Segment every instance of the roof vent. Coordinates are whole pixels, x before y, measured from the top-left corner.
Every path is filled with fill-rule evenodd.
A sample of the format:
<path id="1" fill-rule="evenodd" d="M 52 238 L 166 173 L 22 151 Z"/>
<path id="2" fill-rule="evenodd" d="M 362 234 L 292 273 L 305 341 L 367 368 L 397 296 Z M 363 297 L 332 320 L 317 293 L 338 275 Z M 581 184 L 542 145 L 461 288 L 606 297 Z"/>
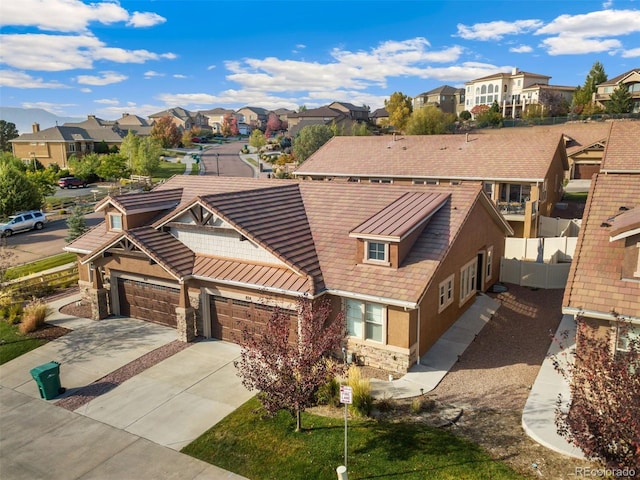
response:
<path id="1" fill-rule="evenodd" d="M 606 228 L 611 227 L 611 224 L 606 222 L 602 222 L 600 226 L 603 228 Z"/>
<path id="2" fill-rule="evenodd" d="M 628 211 L 629 209 L 628 207 L 624 206 L 620 206 L 619 209 L 619 211 Z"/>

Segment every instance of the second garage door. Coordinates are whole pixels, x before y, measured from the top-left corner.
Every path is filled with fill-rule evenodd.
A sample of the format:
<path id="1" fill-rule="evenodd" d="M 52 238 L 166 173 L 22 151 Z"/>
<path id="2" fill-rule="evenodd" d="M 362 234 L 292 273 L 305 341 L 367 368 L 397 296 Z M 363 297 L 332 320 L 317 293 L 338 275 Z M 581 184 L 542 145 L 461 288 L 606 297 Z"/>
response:
<path id="1" fill-rule="evenodd" d="M 166 286 L 153 284 L 135 280 L 122 278 L 118 278 L 118 294 L 120 306 L 120 314 L 122 315 L 175 327 L 177 323 L 176 313 L 175 309 L 179 301 L 179 289 Z"/>
<path id="2" fill-rule="evenodd" d="M 245 327 L 251 334 L 261 334 L 274 311 L 273 307 L 241 300 L 233 299 L 210 294 L 211 330 L 212 337 L 240 344 Z M 285 310 L 291 316 L 290 335 L 292 341 L 297 333 L 297 313 L 292 310 Z"/>
<path id="3" fill-rule="evenodd" d="M 599 173 L 600 169 L 600 164 L 575 164 L 574 169 L 574 179 L 591 179 L 594 174 Z"/>

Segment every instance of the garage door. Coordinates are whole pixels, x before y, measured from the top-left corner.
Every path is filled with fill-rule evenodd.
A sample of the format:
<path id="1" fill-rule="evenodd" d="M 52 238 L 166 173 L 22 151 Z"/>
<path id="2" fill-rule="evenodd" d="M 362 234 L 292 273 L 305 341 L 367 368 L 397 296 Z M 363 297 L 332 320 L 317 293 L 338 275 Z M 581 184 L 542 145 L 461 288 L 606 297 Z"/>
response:
<path id="1" fill-rule="evenodd" d="M 599 173 L 600 169 L 600 164 L 575 164 L 574 169 L 574 179 L 585 179 L 590 180 L 594 174 Z"/>
<path id="2" fill-rule="evenodd" d="M 236 343 L 241 343 L 244 328 L 252 334 L 262 334 L 274 311 L 273 307 L 261 304 L 218 296 L 210 294 L 211 329 L 212 337 Z M 292 342 L 297 334 L 297 312 L 290 310 L 285 310 L 291 315 L 290 333 Z"/>
<path id="3" fill-rule="evenodd" d="M 120 305 L 120 314 L 122 315 L 175 327 L 177 323 L 175 307 L 179 304 L 179 289 L 166 286 L 152 284 L 130 279 L 118 278 L 118 293 Z"/>

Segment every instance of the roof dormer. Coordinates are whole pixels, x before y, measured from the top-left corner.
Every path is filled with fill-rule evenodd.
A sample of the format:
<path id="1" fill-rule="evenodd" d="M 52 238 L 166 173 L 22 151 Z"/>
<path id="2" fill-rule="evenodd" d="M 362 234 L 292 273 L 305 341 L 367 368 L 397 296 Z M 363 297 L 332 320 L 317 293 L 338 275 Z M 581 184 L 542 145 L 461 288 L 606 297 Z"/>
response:
<path id="1" fill-rule="evenodd" d="M 629 209 L 623 206 L 619 209 L 624 212 L 614 217 L 612 223 L 612 228 L 610 232 L 609 242 L 624 241 L 624 254 L 622 268 L 622 279 L 627 279 L 640 280 L 640 207 Z"/>
<path id="2" fill-rule="evenodd" d="M 446 203 L 451 194 L 436 193 L 410 192 L 404 194 L 353 229 L 348 235 L 352 238 L 356 238 L 356 262 L 360 263 L 398 268 L 432 216 Z"/>

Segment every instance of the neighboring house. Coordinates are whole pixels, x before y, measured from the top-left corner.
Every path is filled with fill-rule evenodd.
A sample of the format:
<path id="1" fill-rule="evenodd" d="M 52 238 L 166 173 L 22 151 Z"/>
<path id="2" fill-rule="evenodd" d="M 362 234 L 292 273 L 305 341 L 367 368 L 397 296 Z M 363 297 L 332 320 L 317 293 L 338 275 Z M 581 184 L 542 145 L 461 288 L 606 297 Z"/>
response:
<path id="1" fill-rule="evenodd" d="M 601 173 L 594 177 L 585 210 L 563 302 L 563 313 L 573 315 L 578 322 L 584 322 L 595 329 L 596 334 L 610 333 L 612 354 L 624 355 L 630 338 L 640 338 L 640 156 L 640 138 L 636 124 L 629 122 L 614 122 L 605 150 Z M 575 348 L 581 349 L 580 337 Z"/>
<path id="2" fill-rule="evenodd" d="M 544 103 L 544 97 L 555 97 L 564 102 L 567 106 L 571 105 L 576 87 L 572 86 L 549 85 L 540 83 L 542 84 L 534 84 L 522 89 L 521 95 L 522 113 L 524 115 L 528 106 L 535 104 Z"/>
<path id="3" fill-rule="evenodd" d="M 170 117 L 172 121 L 180 131 L 187 131 L 194 128 L 209 129 L 208 120 L 205 115 L 199 112 L 192 112 L 180 107 L 175 107 L 148 116 L 151 124 L 163 117 Z"/>
<path id="4" fill-rule="evenodd" d="M 552 91 L 566 96 L 566 89 L 575 87 L 548 86 L 551 77 L 544 75 L 521 71 L 515 68 L 509 73 L 498 73 L 470 81 L 465 83 L 466 92 L 465 109 L 471 112 L 474 107 L 480 105 L 486 105 L 491 106 L 495 101 L 500 105 L 503 117 L 520 117 L 527 104 L 536 103 L 533 99 L 534 94 L 538 94 L 545 84 Z"/>
<path id="5" fill-rule="evenodd" d="M 621 85 L 625 85 L 632 97 L 632 113 L 640 113 L 640 68 L 635 68 L 601 84 L 597 85 L 597 89 L 594 95 L 594 101 L 604 109 L 613 91 Z"/>
<path id="6" fill-rule="evenodd" d="M 284 108 L 279 108 L 273 111 L 273 113 L 275 113 L 282 122 L 287 122 L 288 124 L 288 119 L 289 115 L 297 113 L 293 110 L 291 110 Z"/>
<path id="7" fill-rule="evenodd" d="M 140 136 L 149 136 L 153 127 L 147 120 L 139 116 L 127 113 L 123 113 L 122 117 L 115 121 L 116 124 L 122 132 L 125 137 L 130 130 L 134 134 Z"/>
<path id="8" fill-rule="evenodd" d="M 389 120 L 389 115 L 388 111 L 384 108 L 378 108 L 371 113 L 370 118 L 373 123 L 378 126 L 383 126 Z"/>
<path id="9" fill-rule="evenodd" d="M 481 183 L 486 193 L 498 207 L 508 221 L 518 237 L 537 237 L 539 215 L 549 216 L 556 202 L 561 199 L 565 174 L 568 164 L 562 133 L 558 131 L 553 134 L 528 128 L 511 129 L 484 130 L 464 135 L 384 136 L 380 137 L 333 137 L 293 172 L 296 178 L 319 180 L 342 180 L 351 182 L 417 184 L 455 184 L 467 182 Z"/>
<path id="10" fill-rule="evenodd" d="M 224 119 L 227 115 L 230 118 L 234 118 L 238 121 L 237 115 L 234 110 L 227 109 L 221 108 L 215 108 L 215 109 L 199 111 L 200 114 L 207 118 L 207 124 L 210 129 L 215 133 L 221 133 L 224 122 Z"/>
<path id="11" fill-rule="evenodd" d="M 458 115 L 465 109 L 465 90 L 449 86 L 450 85 L 443 85 L 427 92 L 421 93 L 413 98 L 413 109 L 416 110 L 428 106 L 434 106 L 438 108 L 443 112 Z"/>
<path id="12" fill-rule="evenodd" d="M 288 135 L 292 138 L 296 136 L 303 127 L 313 125 L 330 125 L 334 123 L 344 129 L 351 128 L 353 122 L 346 113 L 336 109 L 326 106 L 317 108 L 302 110 L 302 112 L 288 115 Z"/>
<path id="13" fill-rule="evenodd" d="M 369 122 L 369 108 L 364 106 L 357 106 L 350 103 L 344 102 L 334 102 L 327 106 L 332 109 L 337 110 L 347 115 L 350 120 L 361 122 Z"/>
<path id="14" fill-rule="evenodd" d="M 249 125 L 251 129 L 265 129 L 268 118 L 269 111 L 263 108 L 246 106 L 236 111 L 236 113 L 238 116 L 238 121 Z"/>
<path id="15" fill-rule="evenodd" d="M 478 184 L 428 186 L 398 185 L 387 186 L 257 179 L 176 176 L 150 192 L 107 197 L 96 205 L 96 210 L 105 214 L 105 221 L 69 244 L 64 250 L 78 254 L 80 285 L 83 297 L 91 302 L 94 320 L 111 314 L 130 316 L 176 327 L 180 340 L 190 341 L 197 335 L 238 342 L 244 329 L 259 333 L 277 305 L 290 313 L 293 322 L 297 322 L 296 301 L 302 297 L 314 301 L 329 297 L 335 314 L 342 309 L 346 314 L 349 355 L 361 363 L 398 372 L 406 372 L 457 319 L 473 303 L 477 292 L 485 292 L 499 277 L 499 259 L 504 253 L 504 238 L 513 232 Z"/>
<path id="16" fill-rule="evenodd" d="M 11 140 L 13 155 L 26 162 L 36 160 L 46 167 L 55 163 L 62 168 L 68 168 L 68 160 L 72 155 L 79 156 L 95 152 L 96 146 L 104 141 L 108 147 L 120 147 L 123 137 L 122 132 L 114 122 L 105 121 L 90 114 L 85 122 L 52 127 L 41 131 L 38 123 L 33 124 L 33 133 L 23 134 L 16 138 Z"/>

